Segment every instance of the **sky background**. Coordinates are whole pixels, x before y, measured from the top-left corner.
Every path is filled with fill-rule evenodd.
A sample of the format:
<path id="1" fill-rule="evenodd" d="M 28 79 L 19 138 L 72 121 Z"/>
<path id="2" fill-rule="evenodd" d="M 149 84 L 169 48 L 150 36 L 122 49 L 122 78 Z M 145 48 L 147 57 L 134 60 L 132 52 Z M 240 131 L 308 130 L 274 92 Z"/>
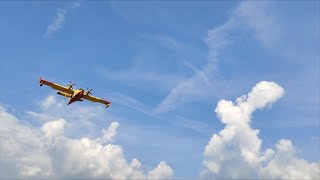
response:
<path id="1" fill-rule="evenodd" d="M 211 137 L 225 127 L 214 112 L 218 102 L 223 99 L 235 102 L 236 98 L 249 93 L 254 86 L 261 81 L 275 82 L 285 90 L 283 96 L 271 105 L 253 112 L 250 127 L 260 130 L 259 137 L 262 141 L 261 150 L 269 148 L 273 149 L 281 138 L 290 139 L 296 150 L 296 156 L 311 163 L 320 161 L 319 133 L 320 107 L 319 67 L 320 49 L 320 3 L 316 1 L 278 2 L 204 1 L 168 2 L 62 1 L 18 1 L 14 2 L 0 1 L 0 81 L 1 85 L 0 106 L 18 119 L 19 123 L 25 126 L 39 129 L 45 123 L 62 117 L 69 124 L 64 131 L 69 138 L 89 137 L 94 138 L 99 136 L 101 129 L 108 127 L 114 121 L 119 123 L 117 134 L 112 142 L 122 147 L 125 159 L 131 160 L 137 157 L 145 171 L 151 171 L 160 161 L 164 161 L 173 169 L 173 178 L 198 178 L 203 170 L 204 151 Z M 76 88 L 93 88 L 92 94 L 113 102 L 109 108 L 105 109 L 99 104 L 84 102 L 66 106 L 67 100 L 57 95 L 55 91 L 47 87 L 39 88 L 40 77 L 65 86 L 71 81 L 76 84 Z"/>

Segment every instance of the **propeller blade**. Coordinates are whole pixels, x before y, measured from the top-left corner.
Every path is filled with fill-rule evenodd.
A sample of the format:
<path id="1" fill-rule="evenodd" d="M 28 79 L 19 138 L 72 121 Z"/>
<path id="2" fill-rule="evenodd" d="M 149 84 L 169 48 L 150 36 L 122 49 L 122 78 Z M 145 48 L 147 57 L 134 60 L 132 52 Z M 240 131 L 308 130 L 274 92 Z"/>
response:
<path id="1" fill-rule="evenodd" d="M 88 94 L 93 94 L 91 92 L 93 89 L 88 90 L 90 89 L 88 87 L 87 90 Z"/>
<path id="2" fill-rule="evenodd" d="M 71 80 L 69 85 L 72 86 L 77 85 L 73 83 L 72 82 Z"/>

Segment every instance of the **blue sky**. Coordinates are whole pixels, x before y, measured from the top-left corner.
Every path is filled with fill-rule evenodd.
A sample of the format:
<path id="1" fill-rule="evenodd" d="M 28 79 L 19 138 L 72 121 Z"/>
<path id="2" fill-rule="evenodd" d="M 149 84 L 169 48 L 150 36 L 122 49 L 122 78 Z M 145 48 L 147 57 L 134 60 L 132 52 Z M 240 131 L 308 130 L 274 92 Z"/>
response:
<path id="1" fill-rule="evenodd" d="M 302 2 L 239 2 L 235 1 L 221 2 L 129 2 L 99 1 L 13 2 L 5 1 L 0 3 L 0 63 L 0 80 L 1 84 L 0 105 L 29 127 L 39 128 L 49 120 L 42 121 L 31 112 L 63 119 L 72 125 L 64 132 L 70 137 L 95 137 L 114 120 L 120 123 L 114 143 L 121 145 L 126 159 L 138 158 L 145 170 L 149 171 L 161 161 L 165 161 L 173 170 L 174 178 L 198 178 L 203 170 L 204 150 L 212 135 L 220 132 L 224 127 L 214 111 L 219 101 L 223 99 L 234 101 L 242 95 L 248 94 L 255 85 L 261 81 L 275 82 L 284 89 L 284 96 L 266 108 L 257 110 L 251 117 L 251 127 L 260 130 L 259 136 L 263 141 L 261 149 L 274 148 L 280 139 L 290 139 L 297 152 L 296 156 L 309 162 L 319 162 L 319 132 L 320 106 L 319 85 L 320 3 L 315 1 Z M 112 101 L 109 109 L 101 109 L 100 105 L 84 102 L 69 107 L 57 106 L 48 109 L 41 107 L 41 103 L 50 95 L 54 95 L 56 104 L 68 101 L 60 97 L 56 97 L 55 92 L 47 87 L 39 88 L 38 81 L 40 76 L 51 81 L 61 84 L 68 84 L 70 80 L 83 88 L 93 88 L 93 94 Z M 82 119 L 79 126 L 73 126 L 77 118 Z M 88 113 L 77 113 L 78 107 Z"/>

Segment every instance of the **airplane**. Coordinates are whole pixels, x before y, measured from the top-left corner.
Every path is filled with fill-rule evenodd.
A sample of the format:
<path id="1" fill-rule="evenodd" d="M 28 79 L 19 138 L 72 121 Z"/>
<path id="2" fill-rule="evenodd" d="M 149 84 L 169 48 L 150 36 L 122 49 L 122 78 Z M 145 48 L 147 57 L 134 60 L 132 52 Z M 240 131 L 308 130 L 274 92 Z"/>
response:
<path id="1" fill-rule="evenodd" d="M 107 108 L 110 106 L 111 102 L 102 99 L 94 96 L 93 97 L 91 93 L 92 89 L 85 91 L 84 90 L 80 88 L 75 90 L 73 90 L 73 86 L 76 84 L 72 84 L 70 80 L 70 84 L 66 86 L 64 86 L 45 80 L 40 77 L 40 87 L 44 85 L 50 86 L 52 88 L 56 90 L 58 90 L 57 94 L 65 97 L 69 98 L 68 104 L 66 105 L 69 105 L 77 101 L 83 101 L 83 99 L 89 100 L 90 101 L 100 103 L 106 105 L 106 109 Z"/>

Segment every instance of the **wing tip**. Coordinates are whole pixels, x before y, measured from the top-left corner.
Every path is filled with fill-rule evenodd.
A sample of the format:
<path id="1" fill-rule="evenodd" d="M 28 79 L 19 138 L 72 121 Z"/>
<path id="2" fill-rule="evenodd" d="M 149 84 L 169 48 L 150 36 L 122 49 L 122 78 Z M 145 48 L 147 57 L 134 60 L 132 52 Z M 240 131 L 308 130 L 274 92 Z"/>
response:
<path id="1" fill-rule="evenodd" d="M 40 80 L 39 83 L 40 81 L 40 86 L 42 86 L 44 84 L 48 85 L 52 85 L 55 84 L 51 82 L 46 80 L 41 77 L 40 76 Z"/>
<path id="2" fill-rule="evenodd" d="M 108 101 L 102 99 L 102 101 L 106 106 L 107 109 L 110 105 L 112 103 Z"/>
<path id="3" fill-rule="evenodd" d="M 43 86 L 44 82 L 44 81 L 40 75 L 40 82 L 39 80 L 40 86 L 40 87 Z"/>

